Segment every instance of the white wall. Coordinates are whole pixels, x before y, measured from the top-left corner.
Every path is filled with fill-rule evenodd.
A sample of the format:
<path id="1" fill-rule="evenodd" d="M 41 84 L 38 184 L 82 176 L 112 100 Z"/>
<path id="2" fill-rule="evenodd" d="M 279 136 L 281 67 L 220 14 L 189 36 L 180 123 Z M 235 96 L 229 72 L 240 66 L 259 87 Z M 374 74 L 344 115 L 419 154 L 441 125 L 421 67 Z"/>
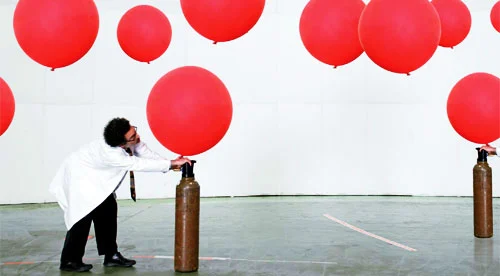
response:
<path id="1" fill-rule="evenodd" d="M 383 194 L 468 196 L 472 195 L 472 168 L 476 161 L 476 145 L 463 139 L 452 129 L 446 114 L 447 97 L 454 84 L 467 74 L 482 71 L 500 76 L 500 34 L 495 31 L 489 21 L 489 12 L 495 0 L 466 1 L 472 13 L 473 26 L 467 39 L 453 50 L 440 48 L 428 63 L 408 77 L 383 70 L 370 61 L 365 54 L 351 64 L 334 69 L 317 61 L 307 53 L 301 42 L 298 29 L 299 19 L 307 0 L 268 0 L 260 21 L 248 34 L 231 42 L 214 45 L 191 29 L 182 14 L 179 1 L 169 0 L 142 1 L 124 0 L 96 0 L 100 15 L 100 30 L 95 44 L 88 54 L 75 64 L 52 72 L 31 60 L 22 51 L 15 40 L 12 23 L 16 0 L 0 0 L 0 74 L 12 88 L 17 103 L 15 117 L 9 129 L 0 138 L 1 149 L 0 164 L 2 174 L 0 204 L 55 201 L 48 191 L 49 183 L 62 159 L 81 145 L 101 136 L 105 122 L 116 116 L 126 117 L 137 126 L 142 137 L 153 149 L 170 158 L 175 156 L 156 141 L 147 124 L 145 108 L 149 91 L 157 80 L 168 71 L 184 65 L 199 65 L 215 73 L 224 81 L 232 96 L 234 108 L 233 119 L 229 131 L 220 143 L 210 150 L 193 158 L 199 162 L 195 167 L 196 179 L 200 182 L 202 196 L 232 196 L 265 194 L 282 195 L 300 194 L 357 195 L 378 195 Z M 122 52 L 116 40 L 116 27 L 121 16 L 130 8 L 138 4 L 153 4 L 167 15 L 173 27 L 172 43 L 164 55 L 149 65 L 136 62 Z M 174 197 L 180 173 L 136 173 L 138 198 Z M 494 175 L 493 196 L 500 196 L 500 159 L 489 159 Z M 118 192 L 120 198 L 128 198 L 127 182 Z"/>

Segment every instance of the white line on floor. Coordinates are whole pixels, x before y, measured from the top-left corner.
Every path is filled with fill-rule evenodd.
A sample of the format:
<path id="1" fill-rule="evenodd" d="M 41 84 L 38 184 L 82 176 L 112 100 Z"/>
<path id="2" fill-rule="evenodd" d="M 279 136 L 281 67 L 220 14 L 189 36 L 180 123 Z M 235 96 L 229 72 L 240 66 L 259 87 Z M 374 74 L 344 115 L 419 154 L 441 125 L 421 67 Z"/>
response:
<path id="1" fill-rule="evenodd" d="M 240 261 L 251 262 L 274 263 L 286 263 L 309 264 L 321 264 L 334 265 L 338 263 L 334 262 L 310 261 L 303 261 L 281 260 L 261 260 L 236 258 L 220 257 L 199 257 L 199 260 L 204 261 Z M 40 263 L 57 263 L 60 261 L 54 260 L 49 260 L 45 261 L 40 261 L 18 262 L 10 262 L 0 263 L 0 266 L 11 265 L 22 265 Z M 174 256 L 164 256 L 158 255 L 154 256 L 146 256 L 133 256 L 133 258 L 140 259 L 174 259 Z M 84 261 L 89 261 L 100 260 L 99 258 L 84 258 Z"/>
<path id="2" fill-rule="evenodd" d="M 415 249 L 398 243 L 379 236 L 371 233 L 359 228 L 349 224 L 343 221 L 331 216 L 328 214 L 324 214 L 325 217 L 340 224 L 349 228 L 353 230 L 366 235 L 380 240 L 393 245 L 404 249 L 410 251 L 418 251 Z"/>
<path id="3" fill-rule="evenodd" d="M 217 260 L 222 261 L 239 261 L 254 262 L 275 263 L 296 263 L 317 264 L 338 264 L 334 262 L 310 261 L 302 261 L 280 260 L 275 260 L 269 259 L 271 260 L 253 259 L 234 258 L 224 257 L 199 257 L 199 260 L 206 260 L 213 261 Z M 145 258 L 166 259 L 172 259 L 175 257 L 171 256 L 132 256 L 135 258 Z"/>
<path id="4" fill-rule="evenodd" d="M 280 260 L 261 260 L 243 259 L 231 259 L 229 260 L 236 261 L 244 261 L 255 262 L 274 263 L 293 263 L 312 264 L 338 264 L 335 262 L 330 262 L 312 261 L 298 261 Z"/>

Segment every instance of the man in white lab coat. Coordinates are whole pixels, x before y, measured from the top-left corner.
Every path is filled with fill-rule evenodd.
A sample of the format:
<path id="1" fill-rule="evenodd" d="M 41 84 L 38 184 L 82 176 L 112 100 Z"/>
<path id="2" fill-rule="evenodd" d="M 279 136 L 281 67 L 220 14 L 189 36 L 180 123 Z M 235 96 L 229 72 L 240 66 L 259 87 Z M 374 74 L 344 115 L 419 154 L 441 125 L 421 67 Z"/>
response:
<path id="1" fill-rule="evenodd" d="M 93 265 L 82 263 L 88 235 L 93 221 L 94 225 L 95 235 L 99 255 L 104 255 L 104 265 L 128 267 L 132 266 L 137 262 L 123 257 L 120 253 L 116 242 L 117 232 L 117 205 L 115 197 L 115 190 L 120 186 L 128 171 L 166 172 L 173 168 L 177 168 L 191 161 L 187 158 L 180 156 L 174 160 L 165 159 L 149 149 L 141 140 L 136 127 L 130 125 L 129 121 L 123 118 L 113 118 L 104 129 L 104 138 L 93 142 L 81 148 L 72 154 L 64 161 L 50 185 L 50 191 L 56 198 L 60 206 L 63 210 L 65 223 L 68 230 L 61 256 L 60 270 L 84 272 L 91 269 Z"/>

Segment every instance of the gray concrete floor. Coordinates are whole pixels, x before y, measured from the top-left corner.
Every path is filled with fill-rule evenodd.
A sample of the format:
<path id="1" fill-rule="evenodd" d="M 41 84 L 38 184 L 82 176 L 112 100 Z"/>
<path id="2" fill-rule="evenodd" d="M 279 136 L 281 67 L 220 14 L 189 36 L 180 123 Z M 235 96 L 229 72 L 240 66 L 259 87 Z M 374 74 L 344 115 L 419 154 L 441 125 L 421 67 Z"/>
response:
<path id="1" fill-rule="evenodd" d="M 105 268 L 102 264 L 103 258 L 98 256 L 92 227 L 84 261 L 93 264 L 92 274 L 143 275 L 490 275 L 500 276 L 500 198 L 494 198 L 494 237 L 486 240 L 473 237 L 473 221 L 472 198 L 422 197 L 266 197 L 202 199 L 200 223 L 200 266 L 198 272 L 187 274 L 175 273 L 173 268 L 174 242 L 174 200 L 138 200 L 137 204 L 129 200 L 119 201 L 118 246 L 123 255 L 138 260 L 134 268 Z M 58 270 L 60 253 L 66 232 L 63 221 L 62 212 L 56 204 L 0 205 L 0 275 L 71 275 Z"/>

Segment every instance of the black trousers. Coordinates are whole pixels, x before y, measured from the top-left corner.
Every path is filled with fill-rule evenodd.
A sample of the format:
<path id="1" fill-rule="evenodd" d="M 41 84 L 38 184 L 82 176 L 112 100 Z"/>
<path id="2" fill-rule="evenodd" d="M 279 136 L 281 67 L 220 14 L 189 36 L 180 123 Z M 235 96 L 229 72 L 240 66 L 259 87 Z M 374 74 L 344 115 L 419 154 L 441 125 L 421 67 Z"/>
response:
<path id="1" fill-rule="evenodd" d="M 75 224 L 72 227 L 67 233 L 61 256 L 61 262 L 81 262 L 85 252 L 85 248 L 90 231 L 91 223 L 94 223 L 95 236 L 99 255 L 112 255 L 117 252 L 117 245 L 116 241 L 117 235 L 117 203 L 113 194 L 112 194 L 90 213 Z"/>

